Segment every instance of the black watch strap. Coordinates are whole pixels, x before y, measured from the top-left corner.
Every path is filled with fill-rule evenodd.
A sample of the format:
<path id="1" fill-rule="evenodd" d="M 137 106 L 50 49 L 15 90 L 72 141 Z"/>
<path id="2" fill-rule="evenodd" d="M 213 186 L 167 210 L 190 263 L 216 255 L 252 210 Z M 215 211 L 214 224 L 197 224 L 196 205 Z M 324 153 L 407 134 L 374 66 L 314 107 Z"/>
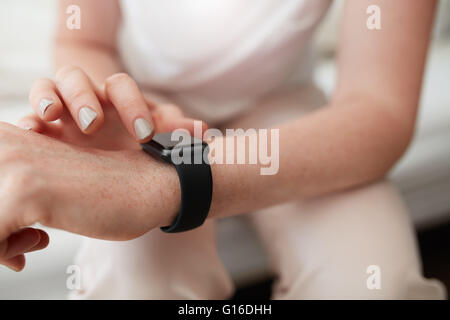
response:
<path id="1" fill-rule="evenodd" d="M 181 203 L 180 210 L 172 225 L 163 227 L 161 229 L 162 231 L 170 233 L 181 232 L 193 229 L 202 225 L 208 215 L 210 207 L 212 195 L 212 177 L 210 165 L 206 163 L 198 164 L 183 164 L 173 164 L 177 171 L 179 177 L 181 189 Z"/>

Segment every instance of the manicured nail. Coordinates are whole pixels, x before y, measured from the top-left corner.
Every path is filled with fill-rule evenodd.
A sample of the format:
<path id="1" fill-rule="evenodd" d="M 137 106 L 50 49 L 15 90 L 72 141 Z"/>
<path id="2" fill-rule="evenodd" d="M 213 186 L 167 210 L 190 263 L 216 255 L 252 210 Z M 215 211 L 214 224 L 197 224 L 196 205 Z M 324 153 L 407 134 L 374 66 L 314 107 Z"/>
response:
<path id="1" fill-rule="evenodd" d="M 40 102 L 39 107 L 40 105 L 41 114 L 44 115 L 46 111 L 54 102 L 53 100 L 49 99 L 42 99 Z"/>
<path id="2" fill-rule="evenodd" d="M 135 120 L 134 125 L 135 133 L 137 137 L 139 140 L 143 140 L 150 136 L 151 135 L 153 131 L 153 127 L 149 122 L 142 118 L 139 118 Z"/>
<path id="3" fill-rule="evenodd" d="M 97 117 L 97 113 L 91 109 L 87 107 L 84 107 L 80 109 L 79 114 L 79 119 L 81 126 L 82 130 L 85 131 L 92 123 Z"/>
<path id="4" fill-rule="evenodd" d="M 27 130 L 31 130 L 34 128 L 31 125 L 27 124 L 18 123 L 17 126 L 22 129 Z"/>

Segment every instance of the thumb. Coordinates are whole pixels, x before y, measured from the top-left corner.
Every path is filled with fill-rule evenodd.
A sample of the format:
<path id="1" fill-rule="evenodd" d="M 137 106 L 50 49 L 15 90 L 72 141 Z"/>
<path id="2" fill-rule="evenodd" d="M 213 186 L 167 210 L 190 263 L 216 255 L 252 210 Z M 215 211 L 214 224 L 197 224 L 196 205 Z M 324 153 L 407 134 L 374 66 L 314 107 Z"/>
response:
<path id="1" fill-rule="evenodd" d="M 50 137 L 57 138 L 61 137 L 62 133 L 62 126 L 58 123 L 50 123 L 45 121 L 41 119 L 35 114 L 31 114 L 22 118 L 18 121 L 17 126 L 23 129 L 30 130 L 39 133 L 43 134 Z"/>

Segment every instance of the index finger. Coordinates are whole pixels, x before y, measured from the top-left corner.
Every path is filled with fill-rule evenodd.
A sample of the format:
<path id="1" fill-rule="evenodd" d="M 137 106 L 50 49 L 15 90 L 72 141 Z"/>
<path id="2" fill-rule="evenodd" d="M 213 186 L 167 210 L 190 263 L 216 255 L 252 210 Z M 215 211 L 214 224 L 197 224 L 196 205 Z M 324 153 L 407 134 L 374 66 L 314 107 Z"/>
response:
<path id="1" fill-rule="evenodd" d="M 112 76 L 107 79 L 105 83 L 105 91 L 107 97 L 116 108 L 122 121 L 129 132 L 138 142 L 142 143 L 150 140 L 154 132 L 154 126 L 151 112 L 143 95 L 142 94 L 135 81 L 125 74 L 121 73 Z"/>

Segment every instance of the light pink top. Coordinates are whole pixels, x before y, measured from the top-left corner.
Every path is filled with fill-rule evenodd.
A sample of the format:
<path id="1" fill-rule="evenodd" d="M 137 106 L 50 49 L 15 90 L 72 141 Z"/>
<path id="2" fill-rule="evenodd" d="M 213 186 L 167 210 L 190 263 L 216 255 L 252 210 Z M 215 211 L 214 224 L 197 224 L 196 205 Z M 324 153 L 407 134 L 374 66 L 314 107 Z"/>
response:
<path id="1" fill-rule="evenodd" d="M 311 69 L 310 44 L 313 32 L 329 6 L 330 0 L 145 0 L 121 0 L 124 21 L 120 39 L 122 57 L 128 70 L 141 85 L 174 93 L 183 103 L 203 115 L 204 120 L 223 119 L 234 115 L 252 104 L 258 97 L 281 86 L 294 76 L 297 81 L 304 81 L 309 78 Z"/>

